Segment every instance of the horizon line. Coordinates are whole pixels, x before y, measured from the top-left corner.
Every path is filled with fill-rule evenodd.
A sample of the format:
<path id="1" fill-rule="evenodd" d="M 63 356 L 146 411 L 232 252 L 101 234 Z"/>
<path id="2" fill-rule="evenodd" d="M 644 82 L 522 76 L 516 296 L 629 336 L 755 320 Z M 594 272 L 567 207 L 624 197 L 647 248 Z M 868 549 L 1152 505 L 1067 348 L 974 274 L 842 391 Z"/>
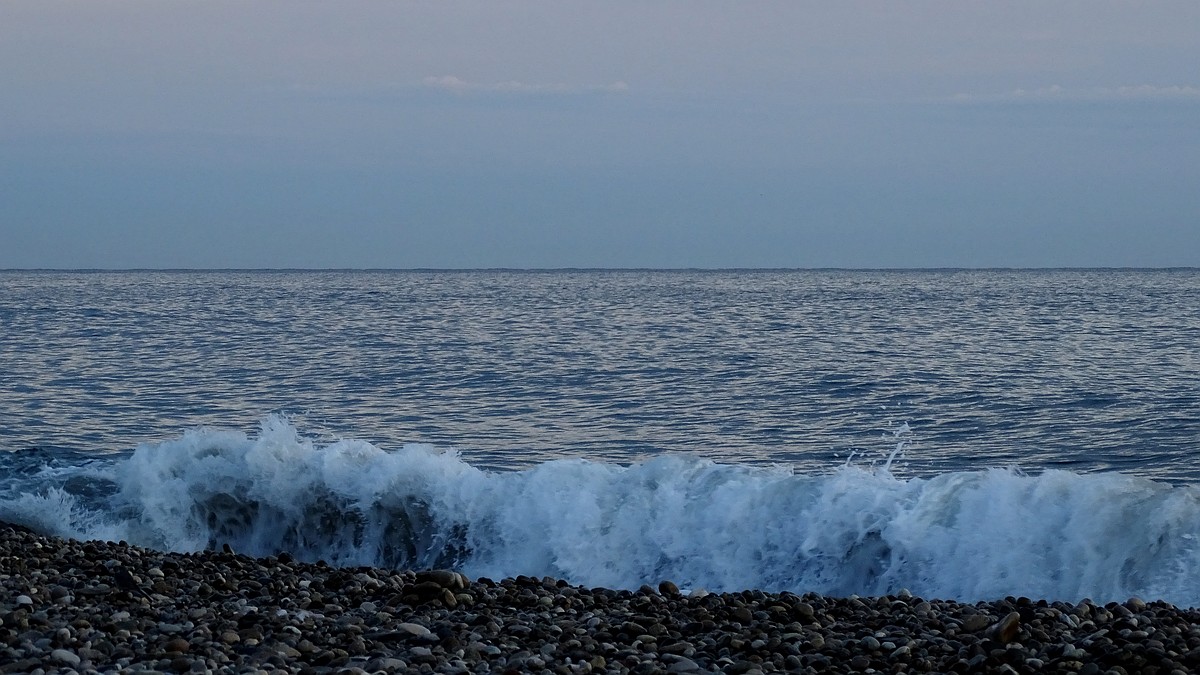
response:
<path id="1" fill-rule="evenodd" d="M 173 272 L 178 273 L 225 272 L 442 272 L 453 273 L 476 272 L 756 272 L 819 271 L 1060 271 L 1136 271 L 1169 271 L 1200 270 L 1200 266 L 1189 265 L 1143 266 L 1115 266 L 959 266 L 899 267 L 839 266 L 785 267 L 774 266 L 754 267 L 708 267 L 694 266 L 672 267 L 596 267 L 582 266 L 536 267 L 499 266 L 489 267 L 110 267 L 22 267 L 0 268 L 0 273 L 26 272 L 81 273 Z"/>

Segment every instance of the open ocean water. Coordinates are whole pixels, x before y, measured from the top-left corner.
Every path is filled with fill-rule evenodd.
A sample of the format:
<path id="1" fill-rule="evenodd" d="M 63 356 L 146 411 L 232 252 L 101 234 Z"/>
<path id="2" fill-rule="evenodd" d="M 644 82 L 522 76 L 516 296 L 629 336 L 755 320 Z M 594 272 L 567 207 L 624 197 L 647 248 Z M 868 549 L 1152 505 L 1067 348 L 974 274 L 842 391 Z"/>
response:
<path id="1" fill-rule="evenodd" d="M 631 588 L 669 578 L 686 587 L 882 594 L 906 588 L 922 596 L 974 600 L 1016 595 L 1068 600 L 1144 597 L 1200 606 L 1200 271 L 1193 270 L 943 271 L 0 272 L 0 518 L 55 535 L 123 540 L 155 548 L 188 551 L 230 544 L 238 552 L 262 555 L 283 551 L 340 565 L 453 566 L 473 576 L 553 575 L 584 585 Z"/>

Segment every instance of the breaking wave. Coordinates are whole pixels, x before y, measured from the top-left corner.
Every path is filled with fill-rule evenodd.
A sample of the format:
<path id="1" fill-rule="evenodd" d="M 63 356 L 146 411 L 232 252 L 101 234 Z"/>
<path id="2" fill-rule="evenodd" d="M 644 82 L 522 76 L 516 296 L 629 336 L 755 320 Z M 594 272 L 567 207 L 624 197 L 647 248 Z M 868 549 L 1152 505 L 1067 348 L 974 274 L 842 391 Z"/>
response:
<path id="1" fill-rule="evenodd" d="M 1121 474 L 1082 474 L 1055 470 L 1032 476 L 1009 469 L 948 473 L 929 478 L 899 478 L 886 470 L 847 465 L 821 475 L 798 475 L 789 468 L 724 465 L 688 456 L 665 456 L 628 467 L 582 460 L 554 460 L 524 471 L 494 472 L 474 468 L 454 454 L 415 444 L 390 453 L 357 439 L 320 444 L 301 436 L 285 418 L 268 417 L 257 435 L 199 428 L 162 444 L 144 445 L 122 460 L 67 467 L 46 465 L 35 477 L 9 479 L 0 492 L 0 519 L 61 536 L 118 540 L 163 550 L 192 551 L 229 545 L 243 554 L 266 555 L 287 551 L 300 559 L 401 568 L 454 567 L 474 576 L 549 575 L 585 585 L 628 589 L 670 578 L 683 587 L 729 590 L 752 588 L 844 595 L 879 595 L 906 588 L 918 595 L 971 601 L 1014 595 L 1069 600 L 1122 600 L 1133 595 L 1188 606 L 1200 605 L 1200 492 Z"/>

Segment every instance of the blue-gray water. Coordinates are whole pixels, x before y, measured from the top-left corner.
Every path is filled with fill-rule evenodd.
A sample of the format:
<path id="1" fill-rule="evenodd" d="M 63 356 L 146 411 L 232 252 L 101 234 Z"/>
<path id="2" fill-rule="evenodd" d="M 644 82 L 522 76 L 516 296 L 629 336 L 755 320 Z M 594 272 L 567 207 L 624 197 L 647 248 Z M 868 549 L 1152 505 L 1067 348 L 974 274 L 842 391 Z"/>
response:
<path id="1" fill-rule="evenodd" d="M 1067 270 L 1059 271 L 0 272 L 0 472 L 0 516 L 63 534 L 121 537 L 163 547 L 196 548 L 231 540 L 267 552 L 287 547 L 351 563 L 455 563 L 490 574 L 549 573 L 618 586 L 667 573 L 709 587 L 742 584 L 849 592 L 880 590 L 902 584 L 969 598 L 1008 590 L 1067 595 L 1136 591 L 1200 602 L 1200 590 L 1172 586 L 1179 568 L 1191 575 L 1200 520 L 1200 271 L 1196 270 Z M 1026 581 L 993 588 L 977 580 L 937 587 L 946 572 L 921 558 L 959 560 L 962 550 L 919 553 L 901 532 L 935 494 L 955 505 L 930 522 L 979 529 L 997 521 L 988 500 L 1035 520 L 1056 512 L 1075 529 L 1152 527 L 1145 519 L 1168 518 L 1154 533 L 1160 549 L 1133 579 L 1120 568 L 1076 589 L 1064 561 L 1030 561 Z M 691 537 L 684 543 L 606 542 L 645 562 L 596 570 L 576 560 L 598 553 L 570 537 L 527 560 L 489 539 L 503 520 L 507 546 L 525 526 L 544 538 L 549 515 L 569 516 L 594 539 L 613 535 L 632 511 L 628 532 L 746 517 L 763 520 L 758 544 Z M 297 498 L 263 487 L 298 464 L 309 468 L 291 479 L 330 496 L 290 521 L 280 505 L 267 517 L 264 504 Z M 783 527 L 771 518 L 856 510 L 862 515 L 827 546 L 802 526 Z M 762 574 L 731 578 L 727 568 L 699 570 L 697 560 L 722 547 L 751 555 Z M 516 513 L 453 500 L 498 491 L 527 496 Z M 1110 523 L 1080 525 L 1098 499 L 1118 505 Z M 393 482 L 369 488 L 347 476 L 343 460 Z M 721 491 L 736 485 L 759 496 L 746 505 Z M 342 525 L 326 528 L 329 513 L 355 511 Z M 962 480 L 985 501 L 968 510 Z M 145 494 L 145 482 L 182 486 Z M 1048 564 L 1061 580 L 1040 588 Z M 1006 537 L 1037 529 L 1014 521 Z M 885 458 L 899 447 L 904 453 L 884 471 Z M 896 494 L 886 506 L 865 496 Z M 769 487 L 786 475 L 791 489 Z"/>

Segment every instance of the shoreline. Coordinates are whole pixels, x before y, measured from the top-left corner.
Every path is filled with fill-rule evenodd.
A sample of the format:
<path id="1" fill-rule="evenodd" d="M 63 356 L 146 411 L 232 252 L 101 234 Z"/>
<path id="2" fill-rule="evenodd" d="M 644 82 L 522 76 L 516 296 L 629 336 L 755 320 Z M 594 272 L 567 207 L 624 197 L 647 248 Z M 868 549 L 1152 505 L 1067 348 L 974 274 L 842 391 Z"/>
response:
<path id="1" fill-rule="evenodd" d="M 1159 602 L 1071 603 L 1016 598 L 974 603 L 921 599 L 910 595 L 838 598 L 757 591 L 682 594 L 668 581 L 632 592 L 578 587 L 551 578 L 469 579 L 455 572 L 344 568 L 294 561 L 287 554 L 259 559 L 228 552 L 168 553 L 112 542 L 63 540 L 0 522 L 0 672 L 145 672 L 245 673 L 270 671 L 303 673 L 374 672 L 423 673 L 549 672 L 554 673 L 976 672 L 1185 673 L 1200 670 L 1200 611 Z"/>

